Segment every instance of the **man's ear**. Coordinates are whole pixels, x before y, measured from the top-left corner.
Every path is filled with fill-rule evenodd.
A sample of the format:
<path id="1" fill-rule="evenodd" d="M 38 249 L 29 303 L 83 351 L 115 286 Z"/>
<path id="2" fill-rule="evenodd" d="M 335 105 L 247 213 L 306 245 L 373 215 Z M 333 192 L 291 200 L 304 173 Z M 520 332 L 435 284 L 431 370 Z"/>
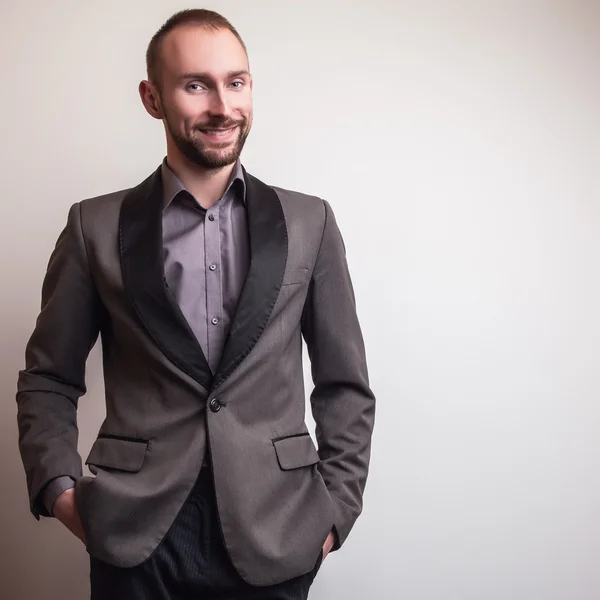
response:
<path id="1" fill-rule="evenodd" d="M 156 119 L 160 120 L 164 119 L 164 115 L 157 88 L 149 80 L 144 80 L 140 82 L 138 90 L 143 104 L 147 112 Z"/>

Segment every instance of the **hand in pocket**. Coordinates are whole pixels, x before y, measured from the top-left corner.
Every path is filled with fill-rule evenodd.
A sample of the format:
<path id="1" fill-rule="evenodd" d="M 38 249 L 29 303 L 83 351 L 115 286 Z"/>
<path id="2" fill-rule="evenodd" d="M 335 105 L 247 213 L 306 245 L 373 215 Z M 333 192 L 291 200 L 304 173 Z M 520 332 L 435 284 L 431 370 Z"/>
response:
<path id="1" fill-rule="evenodd" d="M 75 488 L 70 488 L 61 493 L 56 500 L 52 508 L 54 516 L 85 544 L 86 543 L 85 536 L 79 515 L 75 499 Z"/>
<path id="2" fill-rule="evenodd" d="M 335 543 L 336 538 L 333 529 L 329 532 L 328 536 L 323 545 L 323 549 L 322 562 L 326 557 L 333 547 Z"/>

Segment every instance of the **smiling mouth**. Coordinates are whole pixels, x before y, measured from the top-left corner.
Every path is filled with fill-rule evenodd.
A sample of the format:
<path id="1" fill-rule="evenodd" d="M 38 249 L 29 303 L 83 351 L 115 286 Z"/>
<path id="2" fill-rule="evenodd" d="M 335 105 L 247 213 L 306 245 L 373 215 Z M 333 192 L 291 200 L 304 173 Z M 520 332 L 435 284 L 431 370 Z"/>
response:
<path id="1" fill-rule="evenodd" d="M 234 126 L 226 129 L 200 129 L 200 131 L 203 135 L 212 139 L 219 140 L 224 140 L 230 138 L 234 132 L 238 128 L 238 124 Z"/>

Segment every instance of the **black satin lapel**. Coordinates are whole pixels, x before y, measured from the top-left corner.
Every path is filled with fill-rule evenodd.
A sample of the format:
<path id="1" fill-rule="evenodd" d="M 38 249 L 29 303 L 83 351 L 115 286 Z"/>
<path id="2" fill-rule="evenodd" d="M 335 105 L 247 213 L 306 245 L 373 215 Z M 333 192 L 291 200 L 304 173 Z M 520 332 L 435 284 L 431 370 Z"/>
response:
<path id="1" fill-rule="evenodd" d="M 205 387 L 210 388 L 212 376 L 208 363 L 196 338 L 166 286 L 164 274 L 162 228 L 162 211 L 163 205 L 161 172 L 160 167 L 155 173 L 128 193 L 122 204 L 119 223 L 119 240 L 124 287 L 135 310 L 146 330 L 167 358 L 179 368 Z"/>
<path id="2" fill-rule="evenodd" d="M 281 203 L 275 191 L 257 179 L 244 172 L 246 183 L 246 202 L 251 256 L 249 270 L 237 306 L 228 337 L 218 369 L 213 382 L 213 389 L 224 381 L 239 365 L 255 346 L 269 319 L 279 293 L 287 260 L 288 242 L 286 223 Z"/>

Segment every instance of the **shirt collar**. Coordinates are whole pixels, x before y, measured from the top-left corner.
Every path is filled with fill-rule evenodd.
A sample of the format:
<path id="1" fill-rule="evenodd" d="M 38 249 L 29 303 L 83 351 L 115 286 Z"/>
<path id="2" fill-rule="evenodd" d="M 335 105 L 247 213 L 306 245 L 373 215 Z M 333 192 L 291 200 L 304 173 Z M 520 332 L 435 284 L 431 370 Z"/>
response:
<path id="1" fill-rule="evenodd" d="M 166 208 L 181 191 L 187 191 L 184 185 L 167 164 L 167 158 L 165 157 L 161 166 L 161 173 L 163 185 L 163 207 Z M 240 196 L 245 205 L 246 197 L 246 185 L 240 160 L 238 159 L 236 162 L 226 189 L 224 195 L 229 191 L 236 181 L 240 181 L 239 187 L 240 191 Z"/>

